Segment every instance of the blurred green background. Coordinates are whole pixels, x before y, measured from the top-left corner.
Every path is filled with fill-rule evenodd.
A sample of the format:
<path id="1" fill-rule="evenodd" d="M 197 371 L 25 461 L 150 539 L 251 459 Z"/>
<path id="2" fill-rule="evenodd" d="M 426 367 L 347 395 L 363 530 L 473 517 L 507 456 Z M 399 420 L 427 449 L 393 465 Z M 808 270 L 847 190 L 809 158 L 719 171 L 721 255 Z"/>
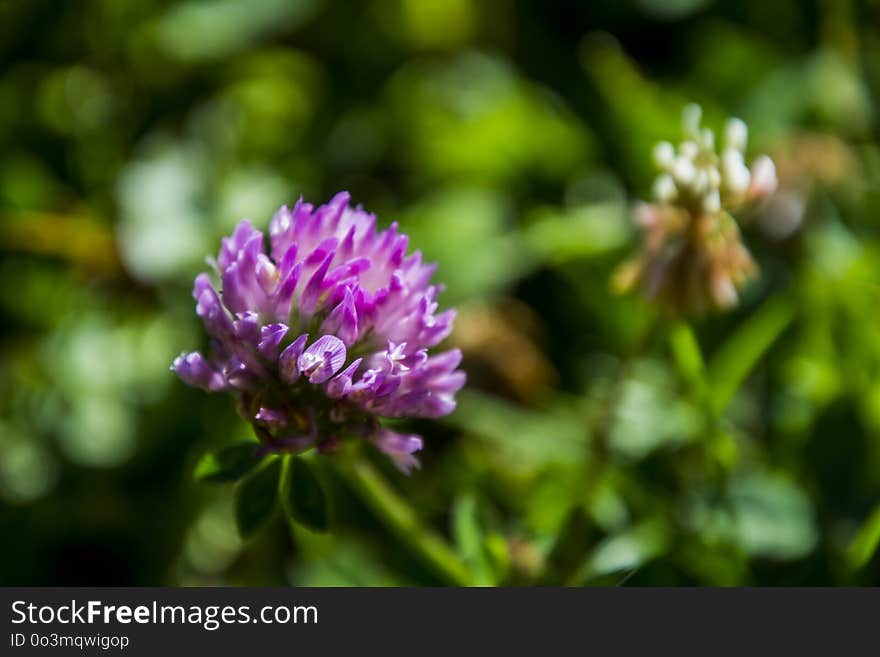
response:
<path id="1" fill-rule="evenodd" d="M 674 585 L 880 585 L 880 213 L 880 154 L 876 115 L 880 98 L 880 1 L 630 0 L 619 2 L 531 2 L 507 0 L 185 0 L 181 2 L 0 0 L 0 584 L 205 584 L 414 585 L 443 583 L 381 525 L 330 466 L 337 529 L 324 537 L 288 529 L 280 517 L 248 543 L 235 533 L 231 489 L 193 483 L 192 466 L 202 451 L 248 435 L 229 398 L 187 388 L 167 370 L 172 357 L 204 340 L 190 295 L 192 279 L 240 217 L 264 227 L 277 207 L 302 195 L 316 203 L 345 188 L 386 224 L 395 219 L 439 269 L 447 288 L 440 302 L 461 309 L 452 343 L 463 347 L 469 380 L 456 413 L 438 423 L 412 423 L 426 438 L 422 470 L 406 479 L 380 458 L 375 462 L 430 526 L 453 542 L 479 583 Z M 736 312 L 693 322 L 705 364 L 648 304 L 610 292 L 609 274 L 638 245 L 629 207 L 651 187 L 651 144 L 678 137 L 681 107 L 699 101 L 713 127 L 733 113 L 750 123 L 752 153 L 767 152 L 777 161 L 781 191 L 743 221 L 745 238 L 763 271 Z"/>

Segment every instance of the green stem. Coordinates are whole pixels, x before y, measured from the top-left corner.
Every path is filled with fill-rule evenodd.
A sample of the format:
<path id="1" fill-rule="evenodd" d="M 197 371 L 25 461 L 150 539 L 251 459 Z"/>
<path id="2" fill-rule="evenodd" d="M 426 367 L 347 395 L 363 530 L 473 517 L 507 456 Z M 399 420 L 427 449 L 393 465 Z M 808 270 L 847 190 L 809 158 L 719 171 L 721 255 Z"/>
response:
<path id="1" fill-rule="evenodd" d="M 422 525 L 413 509 L 390 486 L 375 467 L 360 456 L 353 456 L 345 461 L 346 481 L 353 487 L 361 498 L 379 517 L 382 522 L 432 569 L 450 583 L 457 586 L 467 586 L 471 584 L 470 574 L 454 552 L 442 538 Z"/>
<path id="2" fill-rule="evenodd" d="M 683 320 L 678 320 L 670 326 L 669 338 L 672 355 L 680 375 L 689 388 L 692 399 L 704 417 L 706 432 L 705 437 L 709 450 L 721 469 L 720 475 L 723 479 L 739 457 L 736 444 L 722 428 L 721 413 L 714 403 L 712 381 L 698 341 L 691 325 Z"/>
<path id="3" fill-rule="evenodd" d="M 595 423 L 591 423 L 590 432 L 592 439 L 589 443 L 590 451 L 583 470 L 583 494 L 579 502 L 572 507 L 546 562 L 550 572 L 541 572 L 534 582 L 538 584 L 561 584 L 565 586 L 577 586 L 581 584 L 597 542 L 601 537 L 592 524 L 592 509 L 603 480 L 611 466 L 611 434 L 625 391 L 625 387 L 632 375 L 639 358 L 652 338 L 658 326 L 656 316 L 642 329 L 641 335 L 625 352 L 610 391 L 603 402 L 601 411 Z M 560 555 L 566 550 L 571 550 L 571 546 L 565 544 L 570 537 L 579 537 L 583 544 L 575 547 L 578 555 L 566 555 L 566 564 L 554 564 L 554 555 Z M 566 537 L 567 530 L 572 533 Z"/>

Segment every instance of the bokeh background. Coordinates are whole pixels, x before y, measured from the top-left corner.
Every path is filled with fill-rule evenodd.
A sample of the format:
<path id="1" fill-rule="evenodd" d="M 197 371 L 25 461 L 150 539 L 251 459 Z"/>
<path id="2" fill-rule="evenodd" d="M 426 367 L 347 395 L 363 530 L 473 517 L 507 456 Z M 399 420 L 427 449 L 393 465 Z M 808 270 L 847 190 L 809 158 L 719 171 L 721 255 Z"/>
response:
<path id="1" fill-rule="evenodd" d="M 427 438 L 422 470 L 406 479 L 380 458 L 375 462 L 430 526 L 453 543 L 480 582 L 633 585 L 880 585 L 880 233 L 880 153 L 876 118 L 880 93 L 880 3 L 845 0 L 627 0 L 622 2 L 478 0 L 252 0 L 0 1 L 0 584 L 212 584 L 415 585 L 444 583 L 385 529 L 330 467 L 336 529 L 325 537 L 288 529 L 280 516 L 248 543 L 235 532 L 231 488 L 194 483 L 191 468 L 203 451 L 248 435 L 229 398 L 189 389 L 167 370 L 172 357 L 204 340 L 190 295 L 193 277 L 240 217 L 264 227 L 277 207 L 302 195 L 317 203 L 346 188 L 385 224 L 395 219 L 429 258 L 440 263 L 441 303 L 461 309 L 453 342 L 463 347 L 469 379 L 456 413 L 438 423 L 413 423 Z M 687 101 L 700 102 L 712 127 L 733 113 L 750 123 L 751 153 L 768 152 L 777 162 L 781 190 L 769 202 L 740 220 L 763 274 L 735 312 L 693 321 L 705 365 L 678 357 L 664 320 L 648 303 L 610 291 L 609 274 L 637 245 L 630 204 L 650 189 L 652 143 L 679 137 L 679 113 Z M 714 416 L 704 393 L 710 376 L 731 398 Z"/>

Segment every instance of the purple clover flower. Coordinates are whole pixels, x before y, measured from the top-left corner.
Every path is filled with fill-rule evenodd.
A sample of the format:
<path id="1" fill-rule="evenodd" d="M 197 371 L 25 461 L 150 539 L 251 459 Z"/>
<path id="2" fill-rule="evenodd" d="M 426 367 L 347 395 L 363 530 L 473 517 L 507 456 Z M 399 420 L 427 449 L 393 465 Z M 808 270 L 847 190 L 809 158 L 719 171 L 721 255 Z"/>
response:
<path id="1" fill-rule="evenodd" d="M 419 250 L 407 256 L 408 236 L 399 233 L 395 222 L 385 231 L 376 231 L 376 216 L 349 205 L 349 194 L 343 191 L 318 209 L 300 200 L 294 208 L 282 207 L 271 220 L 269 251 L 264 251 L 264 235 L 244 219 L 230 237 L 225 238 L 214 265 L 223 286 L 219 294 L 205 272 L 195 278 L 196 309 L 211 339 L 211 354 L 189 353 L 175 358 L 172 368 L 187 384 L 211 391 L 234 391 L 240 414 L 253 425 L 258 436 L 268 449 L 297 452 L 314 447 L 330 453 L 346 438 L 363 438 L 388 455 L 404 473 L 419 465 L 414 453 L 423 447 L 419 436 L 397 433 L 381 426 L 379 418 L 419 417 L 438 418 L 455 409 L 454 395 L 466 381 L 458 348 L 429 356 L 428 351 L 450 334 L 456 311 L 437 312 L 440 287 L 429 283 L 437 266 L 423 263 Z"/>

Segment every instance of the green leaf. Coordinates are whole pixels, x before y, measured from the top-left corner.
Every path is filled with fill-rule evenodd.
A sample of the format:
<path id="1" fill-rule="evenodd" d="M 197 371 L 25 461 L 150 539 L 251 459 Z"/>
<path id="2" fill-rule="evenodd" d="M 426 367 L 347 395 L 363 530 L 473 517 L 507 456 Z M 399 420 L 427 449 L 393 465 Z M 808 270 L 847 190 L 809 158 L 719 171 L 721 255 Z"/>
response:
<path id="1" fill-rule="evenodd" d="M 786 475 L 754 470 L 731 481 L 729 492 L 729 507 L 733 513 L 733 531 L 740 546 L 750 557 L 780 560 L 795 560 L 803 558 L 815 548 L 818 538 L 818 531 L 810 498 L 799 486 Z"/>
<path id="2" fill-rule="evenodd" d="M 259 453 L 260 446 L 256 443 L 248 442 L 233 445 L 205 454 L 198 462 L 194 470 L 194 477 L 200 481 L 212 483 L 221 483 L 237 481 L 256 467 L 264 459 Z"/>
<path id="3" fill-rule="evenodd" d="M 619 574 L 639 568 L 666 553 L 670 547 L 671 535 L 665 520 L 660 518 L 649 518 L 612 536 L 602 539 L 578 571 L 567 582 L 568 586 L 575 585 L 599 584 L 601 580 L 596 580 L 614 573 Z M 613 578 L 605 584 L 621 584 L 622 578 Z"/>
<path id="4" fill-rule="evenodd" d="M 581 462 L 586 448 L 586 438 L 581 410 L 566 399 L 551 405 L 542 412 L 529 410 L 493 395 L 465 389 L 459 394 L 457 411 L 446 420 L 452 425 L 478 435 L 486 441 L 500 458 L 516 464 L 520 468 L 537 468 L 552 464 L 568 464 Z M 553 441 L 545 440 L 546 436 L 553 436 Z"/>
<path id="5" fill-rule="evenodd" d="M 280 489 L 282 504 L 286 514 L 293 520 L 314 531 L 321 532 L 326 531 L 329 526 L 329 510 L 326 496 L 320 482 L 306 461 L 299 457 L 292 456 L 285 460 Z"/>
<path id="6" fill-rule="evenodd" d="M 790 323 L 794 315 L 792 304 L 785 298 L 775 298 L 767 302 L 737 329 L 715 353 L 708 367 L 708 376 L 710 384 L 713 407 L 717 413 L 722 413 L 736 392 L 758 362 Z"/>
<path id="7" fill-rule="evenodd" d="M 240 533 L 243 537 L 249 536 L 267 522 L 274 510 L 277 498 L 279 481 L 281 473 L 281 463 L 279 459 L 274 459 L 270 462 L 239 484 L 236 490 L 235 505 L 236 522 Z"/>
<path id="8" fill-rule="evenodd" d="M 858 571 L 867 564 L 880 545 L 880 505 L 878 505 L 853 538 L 847 550 L 847 559 L 851 568 Z"/>
<path id="9" fill-rule="evenodd" d="M 524 237 L 528 245 L 545 260 L 555 263 L 562 263 L 576 259 L 597 257 L 619 248 L 626 243 L 632 231 L 626 204 L 616 200 L 585 204 L 562 210 L 540 208 L 534 212 L 532 221 L 524 231 Z"/>
<path id="10" fill-rule="evenodd" d="M 592 552 L 579 570 L 568 580 L 567 585 L 577 585 L 597 584 L 602 581 L 597 579 L 612 574 L 618 574 L 636 569 L 666 553 L 670 546 L 670 532 L 664 519 L 652 518 L 641 522 L 601 541 Z M 621 584 L 620 578 L 605 581 L 606 585 L 612 583 Z"/>
<path id="11" fill-rule="evenodd" d="M 705 382 L 705 366 L 698 342 L 690 325 L 685 322 L 676 322 L 671 328 L 669 339 L 675 361 L 681 375 L 695 391 L 701 392 Z"/>
<path id="12" fill-rule="evenodd" d="M 578 505 L 570 510 L 559 532 L 548 557 L 544 584 L 557 586 L 567 584 L 569 579 L 582 563 L 597 539 L 597 529 L 582 507 Z"/>
<path id="13" fill-rule="evenodd" d="M 479 518 L 479 510 L 476 497 L 471 493 L 460 495 L 456 500 L 453 507 L 453 532 L 457 547 L 473 576 L 473 584 L 477 586 L 491 586 L 495 584 L 495 577 L 488 558 L 486 542 Z"/>

